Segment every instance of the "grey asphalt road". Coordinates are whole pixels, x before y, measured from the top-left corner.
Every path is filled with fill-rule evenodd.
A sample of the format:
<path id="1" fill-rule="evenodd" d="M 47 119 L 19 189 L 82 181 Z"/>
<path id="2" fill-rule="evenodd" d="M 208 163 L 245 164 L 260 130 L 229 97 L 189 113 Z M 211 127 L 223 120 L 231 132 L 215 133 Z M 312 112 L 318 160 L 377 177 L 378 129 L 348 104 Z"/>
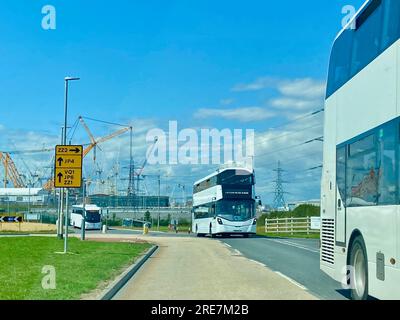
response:
<path id="1" fill-rule="evenodd" d="M 342 289 L 341 284 L 333 280 L 320 270 L 319 261 L 319 247 L 318 240 L 310 239 L 289 239 L 258 237 L 248 239 L 238 238 L 224 238 L 219 240 L 237 250 L 241 252 L 244 256 L 248 258 L 264 264 L 272 270 L 277 271 L 290 278 L 307 288 L 310 292 L 322 299 L 333 300 L 339 300 L 348 299 L 348 292 Z"/>
<path id="2" fill-rule="evenodd" d="M 117 294 L 113 299 L 118 300 L 258 300 L 314 300 L 317 298 L 302 287 L 277 273 L 272 271 L 259 263 L 248 259 L 236 251 L 217 241 L 207 238 L 183 237 L 162 237 L 138 236 L 139 239 L 155 243 L 160 247 L 155 253 L 124 287 Z M 107 237 L 121 237 L 121 235 L 107 235 Z"/>
<path id="3" fill-rule="evenodd" d="M 178 234 L 170 232 L 164 232 L 150 231 L 148 235 L 148 236 L 155 237 L 194 237 L 194 235 L 193 234 L 189 235 L 186 233 L 178 233 Z M 143 233 L 142 231 L 136 230 L 118 229 L 112 228 L 106 232 L 109 234 L 114 235 L 142 235 Z M 97 230 L 93 231 L 86 231 L 87 234 L 101 234 L 101 232 Z M 75 229 L 74 232 L 79 234 L 81 232 L 80 229 Z"/>

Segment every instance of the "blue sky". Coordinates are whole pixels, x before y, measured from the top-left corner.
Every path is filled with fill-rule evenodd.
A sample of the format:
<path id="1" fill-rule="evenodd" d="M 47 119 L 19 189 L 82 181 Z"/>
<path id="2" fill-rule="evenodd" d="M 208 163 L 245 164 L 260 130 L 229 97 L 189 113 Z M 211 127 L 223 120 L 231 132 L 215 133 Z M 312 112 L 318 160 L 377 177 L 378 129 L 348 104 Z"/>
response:
<path id="1" fill-rule="evenodd" d="M 0 60 L 2 75 L 0 79 L 0 124 L 2 128 L 0 142 L 6 149 L 36 147 L 48 143 L 57 138 L 63 115 L 63 78 L 67 75 L 80 76 L 82 80 L 71 85 L 70 108 L 70 123 L 81 114 L 99 119 L 134 124 L 138 135 L 153 126 L 167 127 L 169 120 L 178 120 L 180 127 L 254 128 L 261 138 L 269 137 L 269 128 L 322 106 L 321 86 L 325 80 L 331 43 L 341 27 L 342 6 L 351 4 L 358 8 L 364 1 L 319 1 L 315 0 L 297 1 L 224 1 L 127 1 L 62 1 L 58 0 L 36 1 L 15 0 L 3 2 L 0 11 Z M 318 174 L 311 177 L 315 185 L 301 192 L 296 192 L 302 186 L 292 182 L 289 198 L 293 200 L 319 197 Z M 271 201 L 270 166 L 262 159 L 257 163 L 261 177 L 260 190 L 267 202 Z M 41 8 L 49 3 L 57 9 L 57 29 L 45 31 L 41 27 Z M 299 163 L 286 166 L 289 173 L 304 170 Z M 93 124 L 93 129 L 99 136 L 111 129 Z M 287 145 L 310 136 L 293 137 L 278 145 Z M 306 88 L 315 88 L 314 92 L 302 96 L 298 91 Z M 280 135 L 299 128 L 289 127 L 273 133 Z M 143 158 L 146 150 L 137 146 L 137 159 Z M 188 172 L 194 168 L 174 168 L 173 172 Z M 249 119 L 241 117 L 249 111 L 255 116 Z M 284 162 L 290 155 L 281 154 L 279 158 Z M 261 153 L 275 151 L 269 145 Z M 23 139 L 24 135 L 31 135 L 31 139 Z M 200 177 L 202 169 L 196 169 Z"/>

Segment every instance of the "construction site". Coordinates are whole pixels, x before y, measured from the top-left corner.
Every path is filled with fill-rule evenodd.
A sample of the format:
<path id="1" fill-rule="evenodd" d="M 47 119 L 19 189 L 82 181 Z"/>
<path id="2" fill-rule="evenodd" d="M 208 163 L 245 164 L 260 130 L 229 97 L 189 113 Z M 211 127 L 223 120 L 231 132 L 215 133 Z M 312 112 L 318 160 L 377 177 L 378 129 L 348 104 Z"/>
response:
<path id="1" fill-rule="evenodd" d="M 85 203 L 100 206 L 109 219 L 121 221 L 125 219 L 138 220 L 144 220 L 146 215 L 152 219 L 160 218 L 166 220 L 171 218 L 186 221 L 190 220 L 190 201 L 185 193 L 185 187 L 180 184 L 167 181 L 167 177 L 157 174 L 147 174 L 147 157 L 138 160 L 134 158 L 133 149 L 133 140 L 134 130 L 132 126 L 118 124 L 86 117 L 79 116 L 73 125 L 68 131 L 68 144 L 83 145 L 84 170 L 82 187 L 77 189 L 71 189 L 68 195 L 70 205 L 82 204 L 85 197 Z M 0 189 L 0 214 L 15 214 L 23 216 L 25 220 L 55 223 L 61 200 L 60 189 L 55 188 L 54 177 L 55 159 L 54 146 L 46 146 L 36 150 L 0 150 L 0 161 L 3 168 L 1 173 L 2 185 Z M 122 138 L 130 143 L 123 143 L 124 150 L 123 154 L 128 156 L 122 159 L 119 154 L 114 154 L 102 147 L 113 143 Z M 100 124 L 110 133 L 98 138 L 89 126 L 89 122 Z M 77 139 L 75 134 L 80 129 L 87 136 L 86 140 Z M 27 161 L 38 158 L 43 162 L 49 164 L 35 166 L 33 161 Z M 152 151 L 156 144 L 156 139 L 149 147 L 147 155 Z M 107 166 L 103 165 L 104 161 L 99 161 L 99 154 L 107 159 Z"/>

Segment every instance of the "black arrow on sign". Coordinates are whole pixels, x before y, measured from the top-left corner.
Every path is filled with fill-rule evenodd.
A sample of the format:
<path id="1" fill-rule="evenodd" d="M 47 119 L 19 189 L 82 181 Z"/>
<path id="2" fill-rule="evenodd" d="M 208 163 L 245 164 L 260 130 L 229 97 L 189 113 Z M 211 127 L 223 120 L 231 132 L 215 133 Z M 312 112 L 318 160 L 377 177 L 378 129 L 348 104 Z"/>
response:
<path id="1" fill-rule="evenodd" d="M 61 172 L 60 173 L 59 172 L 57 176 L 59 180 L 59 183 L 61 183 L 63 175 Z"/>
<path id="2" fill-rule="evenodd" d="M 59 164 L 60 167 L 62 164 L 63 161 L 64 163 L 63 157 L 62 159 L 61 157 L 57 159 L 57 161 Z"/>
<path id="3" fill-rule="evenodd" d="M 76 149 L 69 149 L 70 153 L 71 152 L 79 153 L 80 151 L 80 149 L 78 148 L 74 148 Z"/>

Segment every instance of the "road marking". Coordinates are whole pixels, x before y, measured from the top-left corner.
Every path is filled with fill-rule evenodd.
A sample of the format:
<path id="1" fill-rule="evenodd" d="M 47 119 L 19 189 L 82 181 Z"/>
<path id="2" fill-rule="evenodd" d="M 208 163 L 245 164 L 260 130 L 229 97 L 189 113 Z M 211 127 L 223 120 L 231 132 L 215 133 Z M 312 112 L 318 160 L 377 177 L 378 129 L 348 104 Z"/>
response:
<path id="1" fill-rule="evenodd" d="M 297 286 L 302 289 L 307 291 L 307 288 L 297 282 L 289 277 L 281 273 L 281 272 L 276 271 L 274 272 L 283 278 L 287 280 L 293 284 Z"/>
<path id="2" fill-rule="evenodd" d="M 226 243 L 223 244 L 229 248 L 232 248 L 232 246 Z"/>
<path id="3" fill-rule="evenodd" d="M 264 267 L 268 267 L 266 265 L 260 262 L 255 260 L 249 259 L 251 261 L 259 265 L 260 266 L 266 268 Z"/>
<path id="4" fill-rule="evenodd" d="M 284 240 L 268 239 L 267 240 L 282 244 L 298 248 L 298 249 L 302 249 L 310 252 L 317 253 L 319 254 L 319 250 L 312 249 L 296 243 Z"/>
<path id="5" fill-rule="evenodd" d="M 242 256 L 242 254 L 239 250 L 235 249 L 234 248 L 235 255 L 238 256 Z"/>

